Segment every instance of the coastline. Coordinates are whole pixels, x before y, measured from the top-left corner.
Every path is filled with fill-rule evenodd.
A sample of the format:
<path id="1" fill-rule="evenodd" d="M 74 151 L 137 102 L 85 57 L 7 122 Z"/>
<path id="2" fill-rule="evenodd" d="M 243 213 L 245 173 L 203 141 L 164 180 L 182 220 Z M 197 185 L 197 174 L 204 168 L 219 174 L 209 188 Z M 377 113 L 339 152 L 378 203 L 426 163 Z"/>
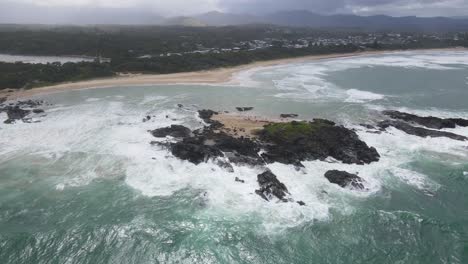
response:
<path id="1" fill-rule="evenodd" d="M 339 53 L 323 55 L 312 55 L 300 57 L 271 60 L 254 62 L 249 64 L 226 68 L 221 68 L 204 71 L 163 74 L 124 74 L 115 77 L 74 82 L 70 82 L 48 86 L 25 90 L 24 89 L 12 92 L 0 91 L 0 97 L 6 97 L 9 99 L 16 99 L 71 90 L 103 88 L 127 86 L 157 85 L 172 84 L 235 84 L 235 78 L 236 74 L 253 69 L 267 67 L 277 66 L 295 63 L 328 59 L 345 58 L 372 55 L 385 54 L 408 51 L 459 51 L 468 49 L 460 47 L 460 48 L 425 49 L 409 50 L 379 51 L 370 51 L 347 53 Z"/>

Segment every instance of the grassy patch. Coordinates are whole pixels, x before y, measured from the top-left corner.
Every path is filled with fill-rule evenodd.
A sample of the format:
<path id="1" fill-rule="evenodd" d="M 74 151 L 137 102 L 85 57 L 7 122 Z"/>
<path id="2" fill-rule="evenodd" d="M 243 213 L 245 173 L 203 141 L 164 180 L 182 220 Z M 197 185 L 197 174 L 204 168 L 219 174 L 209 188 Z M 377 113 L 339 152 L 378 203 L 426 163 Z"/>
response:
<path id="1" fill-rule="evenodd" d="M 329 127 L 334 125 L 331 121 L 317 119 L 312 122 L 303 121 L 299 122 L 295 121 L 287 123 L 275 123 L 266 125 L 260 133 L 263 136 L 267 138 L 273 138 L 285 140 L 292 139 L 299 137 L 312 135 L 313 133 L 322 128 Z"/>

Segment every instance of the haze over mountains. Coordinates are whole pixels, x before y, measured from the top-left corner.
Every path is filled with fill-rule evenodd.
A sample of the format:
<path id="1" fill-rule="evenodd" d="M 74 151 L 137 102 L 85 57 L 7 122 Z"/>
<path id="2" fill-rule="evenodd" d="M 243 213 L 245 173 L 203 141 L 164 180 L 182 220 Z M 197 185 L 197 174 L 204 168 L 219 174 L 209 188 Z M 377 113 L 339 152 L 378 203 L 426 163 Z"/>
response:
<path id="1" fill-rule="evenodd" d="M 385 15 L 361 16 L 350 14 L 344 14 L 324 15 L 305 10 L 280 11 L 272 13 L 255 15 L 231 13 L 224 13 L 215 11 L 189 16 L 182 16 L 164 17 L 150 10 L 144 11 L 135 9 L 111 8 L 82 8 L 75 10 L 64 8 L 56 8 L 48 9 L 44 7 L 30 9 L 26 7 L 19 9 L 13 8 L 0 16 L 0 23 L 39 24 L 68 24 L 91 25 L 95 24 L 166 25 L 192 26 L 196 27 L 207 26 L 221 26 L 255 24 L 267 24 L 283 26 L 302 27 L 333 28 L 372 30 L 424 31 L 468 31 L 468 17 L 418 17 L 414 16 L 394 17 Z M 41 14 L 40 17 L 34 14 Z"/>
<path id="2" fill-rule="evenodd" d="M 269 24 L 285 26 L 302 27 L 341 28 L 352 28 L 370 30 L 429 30 L 433 31 L 442 30 L 459 31 L 468 30 L 468 19 L 464 18 L 432 17 L 417 17 L 413 16 L 403 17 L 393 17 L 384 15 L 366 16 L 349 15 L 345 14 L 337 15 L 323 15 L 303 10 L 297 10 L 293 11 L 282 11 L 262 16 L 257 16 L 242 14 L 233 14 L 217 12 L 209 12 L 191 17 L 191 23 L 182 23 L 188 21 L 187 19 L 179 21 L 180 23 L 169 23 L 167 24 L 190 26 L 198 26 L 202 25 L 211 26 L 241 25 L 250 24 Z M 176 20 L 171 21 L 176 22 Z"/>

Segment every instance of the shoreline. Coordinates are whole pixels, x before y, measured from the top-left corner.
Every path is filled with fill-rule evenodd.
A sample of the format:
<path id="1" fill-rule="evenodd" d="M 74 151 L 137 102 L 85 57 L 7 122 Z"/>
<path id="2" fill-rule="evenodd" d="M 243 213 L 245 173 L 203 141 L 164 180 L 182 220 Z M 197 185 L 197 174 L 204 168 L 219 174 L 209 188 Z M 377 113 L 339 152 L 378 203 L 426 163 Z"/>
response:
<path id="1" fill-rule="evenodd" d="M 9 99 L 16 99 L 60 92 L 71 90 L 91 89 L 130 86 L 185 84 L 236 84 L 235 77 L 241 73 L 252 69 L 277 66 L 303 62 L 330 59 L 356 57 L 370 55 L 388 54 L 393 53 L 409 51 L 466 51 L 468 49 L 461 47 L 459 48 L 425 49 L 384 51 L 370 51 L 346 53 L 338 53 L 323 55 L 313 55 L 291 58 L 279 59 L 255 62 L 248 64 L 226 68 L 221 68 L 204 71 L 188 72 L 164 74 L 122 74 L 119 76 L 109 78 L 95 79 L 76 82 L 70 82 L 30 89 L 26 90 L 22 89 L 17 91 L 8 92 L 9 88 L 4 91 L 0 91 L 0 97 L 6 97 Z"/>

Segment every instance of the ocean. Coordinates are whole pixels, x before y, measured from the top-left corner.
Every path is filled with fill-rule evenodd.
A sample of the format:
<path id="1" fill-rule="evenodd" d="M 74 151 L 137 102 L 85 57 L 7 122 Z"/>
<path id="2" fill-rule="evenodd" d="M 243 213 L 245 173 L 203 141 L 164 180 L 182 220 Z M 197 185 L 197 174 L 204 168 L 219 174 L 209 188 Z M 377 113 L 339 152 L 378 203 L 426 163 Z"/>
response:
<path id="1" fill-rule="evenodd" d="M 249 70 L 236 76 L 236 84 L 214 85 L 166 85 L 77 90 L 38 96 L 52 105 L 44 107 L 46 114 L 35 116 L 35 123 L 0 124 L 0 263 L 328 263 L 468 263 L 468 143 L 444 138 L 419 138 L 395 129 L 379 134 L 371 133 L 359 124 L 383 121 L 382 110 L 398 110 L 421 115 L 468 118 L 468 51 L 413 51 L 315 61 Z M 196 110 L 205 109 L 235 112 L 235 106 L 253 106 L 255 110 L 242 114 L 278 118 L 281 113 L 296 113 L 301 119 L 326 118 L 355 130 L 361 139 L 378 150 L 382 160 L 368 165 L 349 165 L 334 161 L 307 161 L 303 170 L 277 163 L 268 165 L 295 198 L 306 202 L 306 207 L 295 203 L 267 202 L 256 195 L 258 168 L 234 165 L 234 173 L 229 173 L 210 162 L 197 165 L 176 159 L 167 150 L 150 144 L 154 139 L 148 131 L 178 123 L 194 129 L 202 126 Z M 344 189 L 329 182 L 323 175 L 332 168 L 357 174 L 366 181 L 364 191 Z M 467 126 L 444 130 L 468 136 Z M 154 116 L 149 122 L 141 122 L 147 115 Z M 235 182 L 235 177 L 242 178 L 246 183 Z"/>

